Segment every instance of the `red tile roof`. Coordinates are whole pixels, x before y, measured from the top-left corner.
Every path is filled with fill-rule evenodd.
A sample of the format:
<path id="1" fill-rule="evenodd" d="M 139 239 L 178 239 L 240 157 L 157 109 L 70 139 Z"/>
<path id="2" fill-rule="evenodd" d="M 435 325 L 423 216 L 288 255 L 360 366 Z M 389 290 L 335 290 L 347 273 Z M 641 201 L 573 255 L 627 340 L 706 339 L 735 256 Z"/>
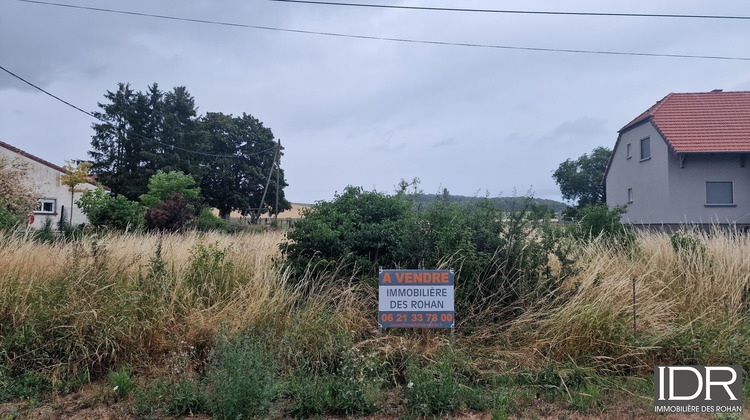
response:
<path id="1" fill-rule="evenodd" d="M 61 167 L 38 157 L 28 153 L 9 144 L 4 142 L 0 141 L 0 147 L 4 148 L 22 156 L 42 164 L 58 171 L 62 173 L 66 173 L 66 171 Z"/>
<path id="2" fill-rule="evenodd" d="M 750 92 L 728 92 L 715 91 L 702 93 L 671 93 L 621 129 L 621 133 L 650 120 L 670 145 L 675 153 L 750 152 Z"/>
<path id="3" fill-rule="evenodd" d="M 62 173 L 67 173 L 67 171 L 63 168 L 22 150 L 7 143 L 0 141 L 0 147 L 4 148 L 29 159 L 37 162 L 41 164 L 49 167 Z M 94 185 L 98 185 L 95 181 L 92 176 L 92 180 L 88 183 Z"/>

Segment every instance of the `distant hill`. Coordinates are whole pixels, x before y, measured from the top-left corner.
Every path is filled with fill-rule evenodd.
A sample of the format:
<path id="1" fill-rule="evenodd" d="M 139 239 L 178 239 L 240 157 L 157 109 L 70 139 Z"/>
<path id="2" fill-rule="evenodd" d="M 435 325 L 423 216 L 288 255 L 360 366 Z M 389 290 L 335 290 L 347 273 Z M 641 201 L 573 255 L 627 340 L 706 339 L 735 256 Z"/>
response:
<path id="1" fill-rule="evenodd" d="M 487 199 L 493 202 L 503 211 L 511 211 L 523 209 L 528 198 L 526 197 L 495 197 Z M 530 198 L 531 202 L 533 206 L 542 206 L 550 208 L 557 214 L 569 206 L 565 203 L 553 200 L 536 198 Z M 448 195 L 447 197 L 450 202 L 459 203 L 472 203 L 484 199 L 484 197 L 474 197 L 455 195 Z M 420 194 L 415 200 L 422 203 L 430 203 L 438 199 L 444 199 L 444 196 L 432 194 Z"/>

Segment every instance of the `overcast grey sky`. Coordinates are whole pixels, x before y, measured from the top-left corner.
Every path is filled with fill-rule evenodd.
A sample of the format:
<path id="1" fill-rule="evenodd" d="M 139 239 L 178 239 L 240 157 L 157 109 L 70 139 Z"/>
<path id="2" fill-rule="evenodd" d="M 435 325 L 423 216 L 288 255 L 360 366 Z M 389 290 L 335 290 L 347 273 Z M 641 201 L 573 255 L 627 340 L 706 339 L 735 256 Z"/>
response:
<path id="1" fill-rule="evenodd" d="M 136 91 L 156 82 L 164 91 L 183 85 L 195 97 L 199 112 L 250 113 L 272 129 L 286 149 L 282 162 L 288 183 L 287 198 L 293 202 L 310 203 L 331 198 L 349 184 L 391 193 L 399 180 L 419 177 L 425 193 L 436 193 L 445 186 L 452 194 L 501 196 L 532 190 L 537 197 L 561 199 L 551 174 L 562 161 L 615 143 L 618 129 L 670 92 L 750 90 L 750 61 L 579 54 L 408 43 L 212 25 L 0 0 L 0 66 L 85 110 L 95 111 L 107 90 L 115 90 L 118 82 L 129 82 Z M 368 8 L 282 3 L 265 0 L 225 1 L 193 0 L 58 0 L 65 4 L 286 29 L 379 37 L 536 48 L 741 57 L 750 57 L 750 20 L 528 15 Z M 0 139 L 54 163 L 87 158 L 94 120 L 0 71 Z M 479 0 L 369 1 L 373 3 L 416 6 L 590 12 L 750 16 L 750 2 L 734 0 L 690 1 L 519 1 Z"/>

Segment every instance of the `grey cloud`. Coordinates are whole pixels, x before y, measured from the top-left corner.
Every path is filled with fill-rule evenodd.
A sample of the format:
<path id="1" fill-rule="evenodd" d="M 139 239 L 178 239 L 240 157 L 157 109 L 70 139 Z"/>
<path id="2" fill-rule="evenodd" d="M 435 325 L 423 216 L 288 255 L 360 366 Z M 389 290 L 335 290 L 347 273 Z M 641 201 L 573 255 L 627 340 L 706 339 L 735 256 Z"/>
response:
<path id="1" fill-rule="evenodd" d="M 619 128 L 670 91 L 750 89 L 745 63 L 519 51 L 401 43 L 224 27 L 66 9 L 7 1 L 0 6 L 0 64 L 85 109 L 93 109 L 118 82 L 129 82 L 139 91 L 156 81 L 164 90 L 184 84 L 195 97 L 201 112 L 250 113 L 271 127 L 286 147 L 283 165 L 290 185 L 287 195 L 293 201 L 311 202 L 332 197 L 333 191 L 349 184 L 372 186 L 388 191 L 401 178 L 421 177 L 424 191 L 434 192 L 443 184 L 454 194 L 472 195 L 477 189 L 509 193 L 516 187 L 523 193 L 532 184 L 538 197 L 552 198 L 559 193 L 550 175 L 559 163 L 601 146 L 613 146 Z M 104 7 L 221 21 L 316 31 L 528 47 L 746 55 L 746 24 L 669 20 L 524 17 L 421 12 L 241 1 L 175 0 L 136 2 L 112 0 Z M 64 145 L 77 144 L 83 149 L 91 136 L 90 118 L 71 118 L 68 108 L 0 73 L 0 137 L 58 164 L 68 157 Z M 695 0 L 669 0 L 657 3 L 638 0 L 626 4 L 630 11 L 744 14 L 742 4 L 717 4 Z M 579 10 L 621 10 L 621 6 L 586 0 L 567 6 Z M 387 170 L 379 170 L 377 155 L 388 156 Z M 467 0 L 464 7 L 487 7 L 478 1 Z M 81 0 L 78 4 L 103 7 L 95 0 Z M 541 3 L 523 3 L 523 8 L 543 8 Z"/>

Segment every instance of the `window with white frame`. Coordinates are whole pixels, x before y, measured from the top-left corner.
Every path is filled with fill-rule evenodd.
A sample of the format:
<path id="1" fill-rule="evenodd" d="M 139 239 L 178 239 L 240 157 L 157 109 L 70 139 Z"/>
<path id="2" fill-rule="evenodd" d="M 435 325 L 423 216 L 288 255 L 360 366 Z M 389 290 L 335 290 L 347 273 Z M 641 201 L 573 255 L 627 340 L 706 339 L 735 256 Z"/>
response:
<path id="1" fill-rule="evenodd" d="M 719 182 L 706 181 L 706 205 L 715 205 L 719 206 L 724 205 L 734 205 L 733 188 L 733 182 L 729 181 Z"/>
<path id="2" fill-rule="evenodd" d="M 628 188 L 627 191 L 627 197 L 628 203 L 633 203 L 633 192 L 632 188 Z"/>
<path id="3" fill-rule="evenodd" d="M 650 143 L 650 137 L 646 137 L 646 138 L 640 140 L 640 160 L 646 160 L 651 158 Z"/>
<path id="4" fill-rule="evenodd" d="M 56 205 L 56 199 L 44 198 L 38 200 L 37 207 L 34 213 L 47 214 L 55 214 L 57 210 Z"/>
<path id="5" fill-rule="evenodd" d="M 631 159 L 632 157 L 632 150 L 631 143 L 628 143 L 626 146 L 626 159 Z"/>

